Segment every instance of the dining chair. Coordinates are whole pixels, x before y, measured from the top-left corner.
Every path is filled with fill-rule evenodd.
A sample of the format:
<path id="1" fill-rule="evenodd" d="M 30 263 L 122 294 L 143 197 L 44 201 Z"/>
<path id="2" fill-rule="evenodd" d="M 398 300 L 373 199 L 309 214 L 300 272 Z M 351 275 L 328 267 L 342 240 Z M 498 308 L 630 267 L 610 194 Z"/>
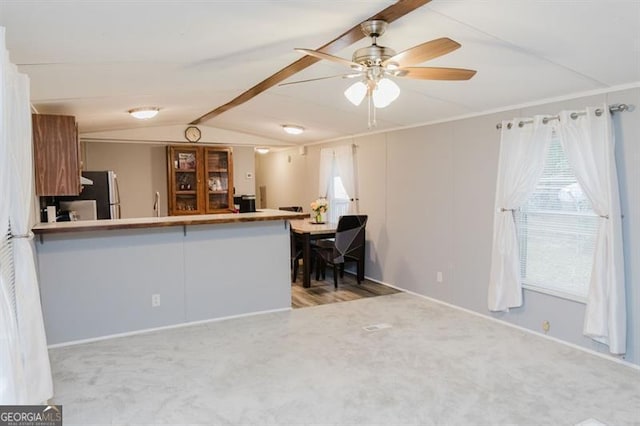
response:
<path id="1" fill-rule="evenodd" d="M 299 260 L 303 258 L 303 250 L 302 243 L 297 240 L 293 232 L 294 231 L 290 231 L 290 248 L 291 252 L 290 256 L 291 280 L 295 284 L 298 273 L 299 264 Z M 286 207 L 279 207 L 279 210 L 284 211 L 298 212 L 302 212 L 303 210 L 301 206 L 290 206 Z"/>
<path id="2" fill-rule="evenodd" d="M 365 241 L 365 229 L 368 218 L 368 215 L 346 215 L 340 217 L 338 223 L 334 240 L 319 240 L 315 242 L 314 248 L 322 264 L 317 265 L 316 274 L 316 279 L 319 279 L 320 271 L 323 275 L 327 263 L 333 266 L 333 275 L 334 287 L 338 288 L 338 267 L 340 270 L 340 277 L 344 276 L 344 264 L 348 261 L 357 262 L 357 267 L 356 278 L 359 285 L 364 279 Z"/>

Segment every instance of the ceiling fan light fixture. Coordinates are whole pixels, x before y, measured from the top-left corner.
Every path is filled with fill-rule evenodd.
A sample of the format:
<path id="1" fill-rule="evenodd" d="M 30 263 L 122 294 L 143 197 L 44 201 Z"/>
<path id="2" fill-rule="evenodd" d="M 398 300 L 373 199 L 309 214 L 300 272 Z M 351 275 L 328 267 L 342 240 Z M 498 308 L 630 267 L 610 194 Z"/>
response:
<path id="1" fill-rule="evenodd" d="M 137 119 L 142 119 L 140 120 L 149 119 L 155 117 L 158 113 L 160 108 L 158 107 L 141 107 L 128 110 L 128 113 L 132 116 Z"/>
<path id="2" fill-rule="evenodd" d="M 384 108 L 391 104 L 395 100 L 397 99 L 400 93 L 400 89 L 396 83 L 391 80 L 387 78 L 382 78 L 376 85 L 373 91 L 372 95 L 374 106 L 377 108 Z"/>
<path id="3" fill-rule="evenodd" d="M 304 127 L 295 125 L 286 124 L 281 126 L 286 133 L 293 135 L 297 135 L 301 134 L 305 131 Z"/>
<path id="4" fill-rule="evenodd" d="M 344 95 L 350 102 L 356 106 L 359 106 L 362 101 L 365 97 L 367 93 L 367 85 L 361 81 L 358 81 L 345 90 Z"/>

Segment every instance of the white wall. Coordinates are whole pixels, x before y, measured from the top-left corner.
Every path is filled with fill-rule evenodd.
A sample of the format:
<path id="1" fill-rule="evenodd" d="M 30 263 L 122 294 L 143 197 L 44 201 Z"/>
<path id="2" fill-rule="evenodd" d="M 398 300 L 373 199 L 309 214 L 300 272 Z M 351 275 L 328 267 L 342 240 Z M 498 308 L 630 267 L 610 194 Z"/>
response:
<path id="1" fill-rule="evenodd" d="M 84 152 L 86 170 L 114 170 L 118 177 L 120 191 L 122 214 L 123 218 L 154 216 L 153 204 L 155 191 L 160 192 L 160 216 L 167 216 L 167 208 L 168 194 L 167 185 L 166 144 L 145 142 L 141 143 L 86 142 Z M 255 176 L 255 155 L 253 146 L 234 146 L 233 150 L 234 164 L 234 182 L 237 194 L 255 194 L 255 178 L 247 179 L 245 174 L 250 173 Z"/>
<path id="2" fill-rule="evenodd" d="M 248 194 L 256 194 L 255 177 L 255 152 L 253 147 L 249 146 L 235 146 L 233 149 L 234 182 L 237 195 Z M 246 177 L 249 173 L 250 177 Z"/>
<path id="3" fill-rule="evenodd" d="M 160 144 L 138 143 L 127 144 L 119 143 L 85 143 L 85 170 L 115 170 L 118 179 L 121 203 L 122 218 L 141 217 L 148 217 L 156 215 L 153 209 L 155 191 L 160 192 L 161 206 L 161 216 L 167 216 L 167 184 L 166 147 Z"/>
<path id="4" fill-rule="evenodd" d="M 366 272 L 369 277 L 538 331 L 545 319 L 551 323 L 550 336 L 606 353 L 606 348 L 582 336 L 584 304 L 526 290 L 524 306 L 505 314 L 490 314 L 487 309 L 487 288 L 489 276 L 494 204 L 500 134 L 495 127 L 500 120 L 540 113 L 553 114 L 563 109 L 581 109 L 604 102 L 640 105 L 640 88 L 581 98 L 416 128 L 360 137 L 332 144 L 357 143 L 361 212 L 369 215 Z M 628 307 L 628 360 L 640 365 L 640 119 L 635 111 L 616 114 L 614 118 L 617 134 L 617 158 L 622 200 Z M 258 159 L 257 185 L 267 185 L 269 207 L 300 203 L 308 212 L 310 203 L 316 196 L 320 146 L 309 146 L 308 156 L 300 156 L 297 149 L 269 154 Z M 436 283 L 436 273 L 443 272 L 444 283 Z"/>

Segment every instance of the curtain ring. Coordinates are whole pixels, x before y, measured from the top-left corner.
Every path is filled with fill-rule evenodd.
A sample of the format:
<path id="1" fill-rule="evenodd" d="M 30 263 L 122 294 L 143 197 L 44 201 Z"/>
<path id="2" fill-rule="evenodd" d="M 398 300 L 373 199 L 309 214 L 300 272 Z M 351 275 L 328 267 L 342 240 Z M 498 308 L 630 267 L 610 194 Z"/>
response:
<path id="1" fill-rule="evenodd" d="M 595 114 L 598 118 L 599 117 L 601 116 L 603 112 L 602 109 L 599 108 L 595 110 Z"/>
<path id="2" fill-rule="evenodd" d="M 598 216 L 604 219 L 609 219 L 609 215 L 600 215 Z"/>
<path id="3" fill-rule="evenodd" d="M 505 212 L 509 211 L 511 212 L 515 212 L 515 209 L 511 209 L 501 208 L 500 210 L 501 212 Z"/>
<path id="4" fill-rule="evenodd" d="M 507 125 L 507 128 L 510 129 L 511 129 L 513 125 L 512 124 L 510 121 Z"/>
<path id="5" fill-rule="evenodd" d="M 525 123 L 524 121 L 520 121 L 518 125 L 520 128 L 524 127 Z"/>
<path id="6" fill-rule="evenodd" d="M 547 123 L 548 125 L 549 119 L 548 117 L 544 117 L 542 120 L 542 123 L 546 125 Z"/>
<path id="7" fill-rule="evenodd" d="M 575 112 L 573 112 L 573 114 L 572 112 L 570 116 L 571 118 L 571 119 L 575 120 L 577 119 L 579 115 Z"/>

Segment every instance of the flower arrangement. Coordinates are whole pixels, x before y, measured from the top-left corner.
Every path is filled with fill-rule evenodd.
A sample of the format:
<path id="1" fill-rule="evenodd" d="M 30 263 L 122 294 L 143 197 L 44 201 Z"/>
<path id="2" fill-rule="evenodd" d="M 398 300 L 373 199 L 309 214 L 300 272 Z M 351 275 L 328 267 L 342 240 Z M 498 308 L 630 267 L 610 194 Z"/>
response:
<path id="1" fill-rule="evenodd" d="M 315 223 L 319 223 L 323 222 L 322 217 L 323 213 L 326 213 L 328 209 L 328 203 L 326 198 L 319 198 L 310 204 L 311 209 L 314 213 L 315 217 Z"/>

